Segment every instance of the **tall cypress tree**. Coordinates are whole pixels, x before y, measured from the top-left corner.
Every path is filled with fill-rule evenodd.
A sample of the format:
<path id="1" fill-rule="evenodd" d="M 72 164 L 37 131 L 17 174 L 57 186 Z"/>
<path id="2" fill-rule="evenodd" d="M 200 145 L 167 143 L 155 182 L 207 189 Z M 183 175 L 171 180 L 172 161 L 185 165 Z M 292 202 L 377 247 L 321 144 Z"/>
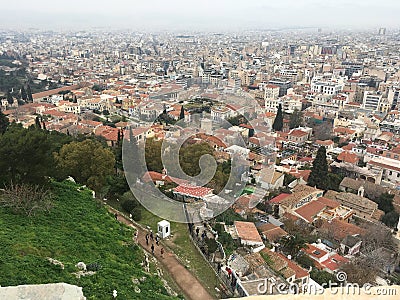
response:
<path id="1" fill-rule="evenodd" d="M 313 162 L 313 166 L 312 166 L 310 175 L 308 181 L 308 185 L 311 186 L 315 186 L 320 189 L 327 189 L 329 185 L 328 170 L 328 165 L 326 155 L 326 150 L 324 146 L 322 146 L 318 149 L 317 154 L 315 159 Z"/>
<path id="2" fill-rule="evenodd" d="M 14 100 L 11 93 L 9 91 L 7 94 L 7 100 L 10 105 L 12 105 L 14 102 Z"/>
<path id="3" fill-rule="evenodd" d="M 279 104 L 277 114 L 273 123 L 272 127 L 274 131 L 282 131 L 283 127 L 283 117 L 282 106 L 283 105 Z"/>
<path id="4" fill-rule="evenodd" d="M 184 119 L 184 109 L 182 104 L 181 108 L 180 115 L 179 119 L 181 120 Z"/>
<path id="5" fill-rule="evenodd" d="M 2 135 L 6 130 L 9 124 L 9 120 L 0 110 L 0 135 Z"/>
<path id="6" fill-rule="evenodd" d="M 23 85 L 21 88 L 21 96 L 22 100 L 26 101 L 28 99 L 26 91 Z"/>
<path id="7" fill-rule="evenodd" d="M 33 98 L 31 89 L 29 83 L 27 86 L 27 97 L 29 102 L 32 103 L 33 103 Z"/>
<path id="8" fill-rule="evenodd" d="M 37 116 L 35 120 L 35 124 L 36 128 L 41 129 L 41 123 L 39 117 Z"/>

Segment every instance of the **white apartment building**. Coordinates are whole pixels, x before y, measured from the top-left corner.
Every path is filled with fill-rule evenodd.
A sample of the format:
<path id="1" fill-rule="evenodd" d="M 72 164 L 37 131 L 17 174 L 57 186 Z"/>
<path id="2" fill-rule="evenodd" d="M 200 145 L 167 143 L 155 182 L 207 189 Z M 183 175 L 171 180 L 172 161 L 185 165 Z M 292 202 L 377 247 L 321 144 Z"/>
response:
<path id="1" fill-rule="evenodd" d="M 271 84 L 267 84 L 264 88 L 264 99 L 277 99 L 279 96 L 279 86 Z"/>
<path id="2" fill-rule="evenodd" d="M 396 159 L 387 158 L 381 156 L 381 157 L 370 160 L 367 164 L 368 169 L 377 174 L 381 173 L 381 181 L 376 183 L 384 186 L 388 186 L 394 188 L 400 186 L 400 161 Z"/>
<path id="3" fill-rule="evenodd" d="M 382 100 L 382 94 L 379 92 L 365 91 L 364 94 L 362 108 L 366 109 L 367 110 L 376 111 L 380 108 Z"/>
<path id="4" fill-rule="evenodd" d="M 214 121 L 219 123 L 231 117 L 232 115 L 232 110 L 231 110 L 225 106 L 213 106 L 211 110 L 211 119 Z"/>

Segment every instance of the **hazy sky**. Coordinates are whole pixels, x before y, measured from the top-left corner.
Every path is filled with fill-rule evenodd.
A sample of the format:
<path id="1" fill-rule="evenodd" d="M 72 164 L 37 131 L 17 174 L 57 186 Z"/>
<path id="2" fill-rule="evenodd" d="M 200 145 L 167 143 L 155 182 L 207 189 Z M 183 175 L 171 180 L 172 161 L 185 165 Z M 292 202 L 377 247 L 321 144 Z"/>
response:
<path id="1" fill-rule="evenodd" d="M 37 27 L 50 29 L 69 28 L 78 28 L 87 29 L 93 27 L 126 28 L 141 30 L 146 28 L 150 29 L 181 30 L 222 30 L 253 29 L 257 28 L 264 29 L 280 27 L 307 26 L 338 28 L 371 28 L 381 27 L 400 28 L 400 0 L 252 0 L 143 0 L 139 1 L 135 0 L 71 0 L 67 1 L 43 0 L 13 0 L 3 4 L 1 10 L 0 27 Z"/>

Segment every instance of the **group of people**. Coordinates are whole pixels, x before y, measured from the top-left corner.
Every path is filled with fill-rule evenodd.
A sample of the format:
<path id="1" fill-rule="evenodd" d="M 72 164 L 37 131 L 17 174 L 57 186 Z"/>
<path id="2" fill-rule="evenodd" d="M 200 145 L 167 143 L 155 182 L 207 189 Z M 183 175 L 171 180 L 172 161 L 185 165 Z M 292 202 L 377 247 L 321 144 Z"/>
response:
<path id="1" fill-rule="evenodd" d="M 151 229 L 149 234 L 148 232 L 145 237 L 146 241 L 146 245 L 149 246 L 150 239 L 151 241 L 151 249 L 153 256 L 154 254 L 155 247 L 154 244 L 154 240 L 157 246 L 159 246 L 160 238 L 158 235 L 154 235 Z M 164 248 L 162 247 L 161 246 L 160 251 L 161 257 L 164 258 Z"/>

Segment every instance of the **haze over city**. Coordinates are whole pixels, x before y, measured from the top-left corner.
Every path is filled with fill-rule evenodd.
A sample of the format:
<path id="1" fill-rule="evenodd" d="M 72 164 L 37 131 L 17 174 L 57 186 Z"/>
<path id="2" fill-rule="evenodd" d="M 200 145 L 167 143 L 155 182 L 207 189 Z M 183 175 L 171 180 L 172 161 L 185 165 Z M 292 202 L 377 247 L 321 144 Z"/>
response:
<path id="1" fill-rule="evenodd" d="M 45 0 L 33 1 L 24 0 L 9 2 L 2 9 L 2 17 L 0 21 L 0 28 L 24 28 L 31 27 L 43 29 L 86 29 L 96 27 L 111 29 L 156 30 L 224 30 L 263 29 L 297 27 L 313 27 L 351 29 L 369 29 L 382 26 L 390 28 L 398 26 L 398 11 L 400 11 L 400 2 L 395 0 L 387 0 L 381 1 L 365 0 L 345 1 L 347 0 L 329 1 L 306 0 L 300 1 L 291 0 L 271 1 L 247 1 L 229 0 L 213 1 L 209 0 L 201 1 L 186 1 L 180 0 L 164 1 L 160 0 L 140 1 L 119 0 L 106 2 L 73 0 L 69 1 L 56 1 Z"/>

